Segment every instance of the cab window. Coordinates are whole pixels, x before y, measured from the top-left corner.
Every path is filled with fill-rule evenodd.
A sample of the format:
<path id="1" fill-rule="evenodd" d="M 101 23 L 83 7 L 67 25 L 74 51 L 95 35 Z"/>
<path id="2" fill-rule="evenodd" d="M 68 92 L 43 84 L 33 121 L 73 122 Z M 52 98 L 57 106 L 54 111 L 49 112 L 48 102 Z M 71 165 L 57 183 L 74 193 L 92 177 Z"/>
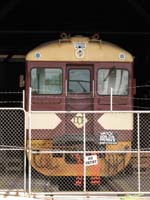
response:
<path id="1" fill-rule="evenodd" d="M 112 68 L 110 69 L 100 69 L 98 70 L 97 93 L 100 95 L 110 95 L 111 87 L 113 90 L 113 95 L 128 95 L 128 91 L 129 85 L 128 87 L 129 81 L 129 74 L 127 70 L 121 69 Z"/>
<path id="2" fill-rule="evenodd" d="M 62 69 L 58 68 L 33 68 L 31 71 L 31 83 L 32 93 L 35 94 L 61 94 L 62 92 Z"/>

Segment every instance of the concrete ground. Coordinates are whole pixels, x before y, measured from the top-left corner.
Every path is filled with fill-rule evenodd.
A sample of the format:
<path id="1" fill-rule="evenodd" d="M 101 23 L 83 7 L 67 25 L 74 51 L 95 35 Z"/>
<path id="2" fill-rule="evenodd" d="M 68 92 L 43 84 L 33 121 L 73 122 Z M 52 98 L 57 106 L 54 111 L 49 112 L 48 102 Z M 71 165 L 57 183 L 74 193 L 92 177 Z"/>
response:
<path id="1" fill-rule="evenodd" d="M 88 196 L 90 195 L 84 196 L 73 196 L 75 195 L 69 196 L 60 196 L 62 195 L 58 196 L 38 196 L 32 195 L 34 196 L 30 197 L 24 195 L 24 196 L 19 194 L 19 195 L 2 194 L 0 194 L 0 200 L 150 200 L 150 196 L 143 196 L 143 197 L 139 195 L 134 195 L 118 196 Z"/>

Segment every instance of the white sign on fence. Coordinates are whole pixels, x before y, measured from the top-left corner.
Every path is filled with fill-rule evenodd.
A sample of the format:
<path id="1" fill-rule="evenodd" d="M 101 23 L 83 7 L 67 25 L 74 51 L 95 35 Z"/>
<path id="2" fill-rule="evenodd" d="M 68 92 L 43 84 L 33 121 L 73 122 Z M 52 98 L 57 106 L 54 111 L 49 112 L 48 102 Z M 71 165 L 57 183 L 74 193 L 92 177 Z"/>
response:
<path id="1" fill-rule="evenodd" d="M 86 166 L 97 165 L 98 163 L 97 159 L 97 155 L 89 155 L 91 156 L 86 156 L 85 158 L 85 162 Z"/>

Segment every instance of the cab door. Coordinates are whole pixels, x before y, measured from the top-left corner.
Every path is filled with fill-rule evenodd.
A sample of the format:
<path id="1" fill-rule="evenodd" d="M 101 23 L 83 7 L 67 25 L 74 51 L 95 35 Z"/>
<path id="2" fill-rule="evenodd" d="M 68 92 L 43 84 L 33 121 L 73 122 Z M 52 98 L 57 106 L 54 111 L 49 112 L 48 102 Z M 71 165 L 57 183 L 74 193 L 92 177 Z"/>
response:
<path id="1" fill-rule="evenodd" d="M 66 88 L 66 110 L 83 111 L 93 110 L 93 68 L 92 66 L 69 66 L 67 67 Z"/>

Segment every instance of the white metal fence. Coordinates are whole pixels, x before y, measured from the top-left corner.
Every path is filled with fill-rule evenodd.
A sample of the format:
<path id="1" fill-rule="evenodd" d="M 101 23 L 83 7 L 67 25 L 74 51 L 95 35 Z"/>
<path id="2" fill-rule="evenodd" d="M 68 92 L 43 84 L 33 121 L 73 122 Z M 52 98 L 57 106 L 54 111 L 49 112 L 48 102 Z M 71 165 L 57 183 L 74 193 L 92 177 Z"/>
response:
<path id="1" fill-rule="evenodd" d="M 112 111 L 112 106 L 110 111 L 92 112 L 78 112 L 72 111 L 66 112 L 32 111 L 26 112 L 20 108 L 0 108 L 0 191 L 23 191 L 28 193 L 59 194 L 83 194 L 87 193 L 96 194 L 150 194 L 150 111 Z M 21 104 L 24 105 L 24 100 Z"/>
<path id="2" fill-rule="evenodd" d="M 25 166 L 26 162 L 25 160 L 26 156 L 25 149 L 25 113 L 23 109 L 15 108 L 0 108 L 0 191 L 26 191 L 26 177 Z"/>
<path id="3" fill-rule="evenodd" d="M 150 193 L 150 141 L 149 143 L 150 135 L 149 133 L 150 129 L 150 112 L 84 112 L 59 112 L 55 113 L 49 112 L 36 112 L 26 113 L 26 132 L 25 129 L 25 113 L 23 109 L 1 108 L 0 111 L 0 174 L 1 178 L 0 185 L 0 191 L 10 190 L 25 191 L 29 193 L 58 194 L 73 192 L 83 194 L 87 192 L 99 194 L 125 194 L 136 193 L 143 194 Z M 28 163 L 26 166 L 26 159 Z"/>
<path id="4" fill-rule="evenodd" d="M 29 116 L 30 125 L 29 138 L 32 141 L 27 141 L 30 154 L 30 159 L 32 164 L 29 164 L 29 193 L 67 193 L 72 192 L 83 193 L 87 192 L 96 193 L 112 193 L 116 194 L 133 193 L 150 193 L 150 180 L 149 176 L 150 172 L 150 165 L 149 130 L 150 112 L 117 112 L 113 111 L 111 112 L 59 112 L 55 113 L 49 112 L 32 112 Z"/>

